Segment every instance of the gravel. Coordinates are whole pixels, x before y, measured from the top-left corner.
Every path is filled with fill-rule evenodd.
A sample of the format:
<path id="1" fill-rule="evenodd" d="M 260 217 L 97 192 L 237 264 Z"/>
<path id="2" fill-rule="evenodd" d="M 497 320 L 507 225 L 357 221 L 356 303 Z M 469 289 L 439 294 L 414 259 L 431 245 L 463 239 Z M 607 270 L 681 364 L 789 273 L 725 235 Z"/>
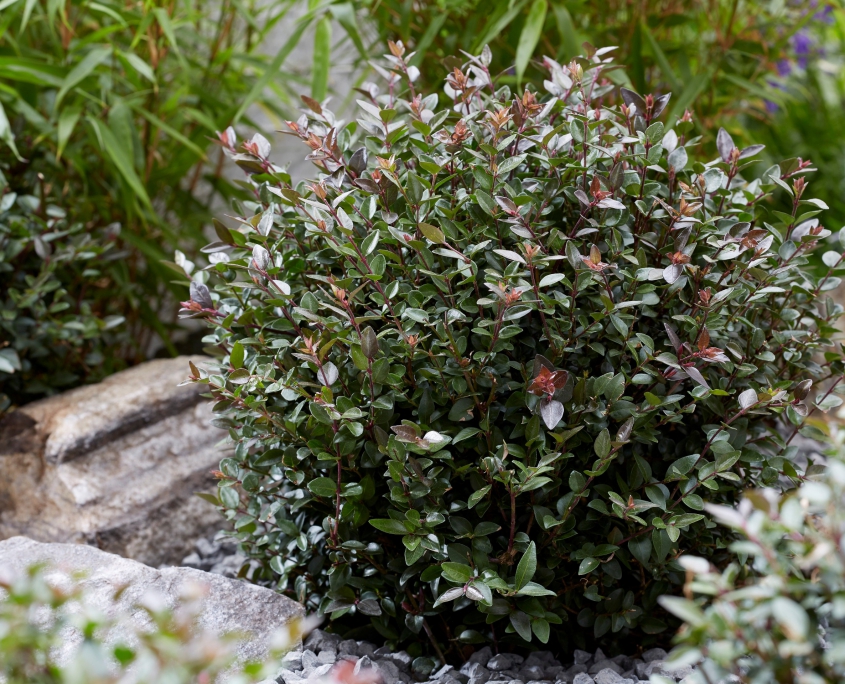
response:
<path id="1" fill-rule="evenodd" d="M 332 673 L 336 681 L 348 681 L 350 673 L 357 684 L 556 684 L 647 684 L 651 675 L 659 675 L 680 683 L 693 672 L 689 666 L 673 672 L 666 667 L 667 651 L 657 648 L 647 650 L 640 659 L 622 655 L 609 657 L 599 649 L 594 653 L 576 650 L 568 662 L 560 662 L 550 651 L 531 652 L 527 658 L 511 653 L 494 654 L 488 646 L 478 650 L 457 670 L 451 665 L 440 666 L 434 659 L 427 657 L 414 658 L 404 651 L 395 651 L 363 641 L 346 640 L 321 630 L 314 630 L 306 639 L 301 650 L 287 654 L 277 677 L 261 684 L 325 684 L 321 681 Z"/>

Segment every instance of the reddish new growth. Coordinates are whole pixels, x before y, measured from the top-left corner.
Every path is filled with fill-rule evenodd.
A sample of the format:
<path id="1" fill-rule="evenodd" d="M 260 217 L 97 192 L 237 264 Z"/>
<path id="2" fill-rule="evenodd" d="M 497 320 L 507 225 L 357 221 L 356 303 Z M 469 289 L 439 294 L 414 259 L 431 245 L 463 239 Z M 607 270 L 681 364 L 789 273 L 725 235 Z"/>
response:
<path id="1" fill-rule="evenodd" d="M 547 367 L 542 367 L 528 389 L 529 392 L 538 396 L 546 396 L 550 399 L 557 390 L 561 389 L 565 386 L 568 376 L 567 371 L 550 371 Z"/>
<path id="2" fill-rule="evenodd" d="M 590 186 L 591 193 L 597 202 L 598 202 L 608 197 L 612 196 L 613 192 L 602 189 L 600 181 L 598 175 L 594 176 Z"/>
<path id="3" fill-rule="evenodd" d="M 705 327 L 702 331 L 696 343 L 699 351 L 692 356 L 700 358 L 708 362 L 717 363 L 729 361 L 729 359 L 722 349 L 717 347 L 709 346 L 710 342 L 710 337 L 709 332 Z"/>
<path id="4" fill-rule="evenodd" d="M 612 266 L 609 264 L 601 261 L 601 254 L 599 249 L 596 245 L 592 245 L 590 251 L 589 257 L 581 256 L 581 259 L 587 267 L 596 272 L 602 272 Z"/>
<path id="5" fill-rule="evenodd" d="M 690 262 L 690 257 L 682 252 L 678 251 L 669 255 L 669 258 L 672 264 L 677 265 L 682 265 L 686 264 Z"/>

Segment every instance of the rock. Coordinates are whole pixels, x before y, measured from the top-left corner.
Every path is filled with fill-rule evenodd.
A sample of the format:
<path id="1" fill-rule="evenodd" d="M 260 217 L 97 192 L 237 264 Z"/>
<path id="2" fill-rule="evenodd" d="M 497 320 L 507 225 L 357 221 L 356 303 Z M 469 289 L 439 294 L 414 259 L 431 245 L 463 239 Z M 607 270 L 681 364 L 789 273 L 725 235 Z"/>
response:
<path id="1" fill-rule="evenodd" d="M 523 665 L 519 672 L 519 677 L 525 681 L 534 681 L 543 680 L 545 673 L 545 668 L 539 665 L 535 665 L 527 666 Z"/>
<path id="2" fill-rule="evenodd" d="M 638 666 L 637 671 L 638 676 L 642 679 L 648 679 L 653 675 L 663 676 L 678 681 L 692 674 L 694 669 L 690 666 L 684 666 L 677 669 L 670 668 L 667 662 L 662 660 L 655 660 L 645 663 L 643 666 Z"/>
<path id="3" fill-rule="evenodd" d="M 585 664 L 589 663 L 592 659 L 592 654 L 586 651 L 576 649 L 573 654 L 575 664 Z"/>
<path id="4" fill-rule="evenodd" d="M 610 668 L 605 668 L 596 673 L 593 677 L 595 684 L 621 684 L 626 681 L 621 675 L 620 673 Z"/>
<path id="5" fill-rule="evenodd" d="M 588 671 L 590 675 L 596 674 L 605 669 L 610 669 L 619 674 L 623 673 L 623 668 L 615 662 L 607 659 L 597 661 L 590 667 Z"/>
<path id="6" fill-rule="evenodd" d="M 646 651 L 642 654 L 642 659 L 645 663 L 649 663 L 658 660 L 665 660 L 668 656 L 667 652 L 661 648 L 653 648 Z"/>
<path id="7" fill-rule="evenodd" d="M 48 565 L 46 580 L 66 587 L 70 574 L 83 573 L 84 577 L 80 582 L 89 605 L 109 617 L 126 614 L 138 629 L 146 628 L 144 614 L 133 607 L 144 601 L 154 600 L 174 609 L 181 601 L 186 592 L 201 586 L 206 594 L 197 624 L 200 628 L 219 635 L 230 632 L 241 632 L 248 636 L 238 644 L 238 656 L 243 659 L 261 660 L 268 651 L 268 641 L 274 632 L 294 619 L 303 617 L 305 611 L 301 605 L 269 589 L 188 568 L 170 568 L 159 570 L 82 544 L 44 544 L 19 536 L 0 542 L 0 571 L 17 576 L 35 563 Z M 64 662 L 83 639 L 78 630 L 64 640 L 57 654 L 58 663 Z M 122 587 L 126 588 L 115 601 L 115 591 Z"/>
<path id="8" fill-rule="evenodd" d="M 406 680 L 407 676 L 403 677 L 400 672 L 398 667 L 390 660 L 384 658 L 380 658 L 375 663 L 378 671 L 382 678 L 384 684 L 395 684 Z"/>
<path id="9" fill-rule="evenodd" d="M 565 678 L 569 681 L 574 681 L 575 675 L 582 673 L 587 673 L 589 668 L 587 664 L 581 663 L 576 663 L 571 666 L 564 672 Z"/>
<path id="10" fill-rule="evenodd" d="M 413 659 L 411 657 L 404 649 L 403 651 L 393 652 L 389 652 L 381 656 L 384 659 L 386 659 L 392 662 L 401 670 L 408 671 L 411 665 Z"/>
<path id="11" fill-rule="evenodd" d="M 455 671 L 455 668 L 451 665 L 446 664 L 431 675 L 431 680 L 438 680 L 448 676 Z M 471 659 L 467 662 L 472 662 L 472 657 Z"/>
<path id="12" fill-rule="evenodd" d="M 183 357 L 151 361 L 111 376 L 97 385 L 88 385 L 26 405 L 6 416 L 0 423 L 0 540 L 21 534 L 42 542 L 82 542 L 155 566 L 165 563 L 179 563 L 195 538 L 211 534 L 223 520 L 213 505 L 194 495 L 215 488 L 212 472 L 226 453 L 218 444 L 226 433 L 211 426 L 211 405 L 200 396 L 201 385 L 177 386 L 189 376 L 188 360 L 201 365 L 207 357 Z"/>
<path id="13" fill-rule="evenodd" d="M 493 654 L 492 649 L 488 646 L 486 646 L 476 651 L 469 657 L 468 662 L 477 662 L 486 665 L 488 661 L 492 658 Z"/>
<path id="14" fill-rule="evenodd" d="M 508 653 L 501 653 L 492 657 L 487 663 L 487 668 L 492 671 L 505 671 L 517 667 L 523 662 L 523 658 L 519 655 Z"/>
<path id="15" fill-rule="evenodd" d="M 579 673 L 575 675 L 573 681 L 572 679 L 572 684 L 595 684 L 595 683 L 592 677 L 585 673 Z"/>
<path id="16" fill-rule="evenodd" d="M 353 677 L 358 678 L 362 673 L 366 673 L 366 671 L 374 667 L 372 660 L 367 656 L 362 656 L 357 662 L 353 670 Z"/>
<path id="17" fill-rule="evenodd" d="M 323 648 L 320 652 L 317 657 L 318 663 L 322 665 L 325 664 L 333 665 L 337 659 L 337 651 L 327 648 Z"/>
<path id="18" fill-rule="evenodd" d="M 347 639 L 340 642 L 338 646 L 338 653 L 342 655 L 347 654 L 356 656 L 360 656 L 358 649 L 358 642 L 352 639 Z"/>
<path id="19" fill-rule="evenodd" d="M 282 666 L 284 670 L 295 672 L 302 669 L 302 665 L 303 653 L 300 651 L 291 651 L 284 655 L 282 662 Z"/>
<path id="20" fill-rule="evenodd" d="M 329 633 L 319 629 L 315 629 L 309 634 L 304 643 L 304 648 L 312 650 L 315 654 L 325 649 L 337 651 L 342 638 L 335 634 Z"/>

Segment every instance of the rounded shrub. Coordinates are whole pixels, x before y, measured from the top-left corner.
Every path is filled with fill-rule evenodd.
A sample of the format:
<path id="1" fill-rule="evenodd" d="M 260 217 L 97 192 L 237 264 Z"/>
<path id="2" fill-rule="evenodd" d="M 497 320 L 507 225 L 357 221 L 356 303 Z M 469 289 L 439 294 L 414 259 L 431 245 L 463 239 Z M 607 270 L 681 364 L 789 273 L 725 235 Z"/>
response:
<path id="1" fill-rule="evenodd" d="M 342 122 L 319 103 L 304 97 L 308 110 L 288 128 L 310 147 L 318 178 L 294 186 L 260 134 L 240 144 L 229 129 L 219 142 L 248 175 L 255 200 L 240 207 L 237 226 L 219 225 L 208 268 L 196 271 L 181 315 L 203 318 L 213 327 L 205 341 L 220 365 L 191 373 L 216 399 L 217 424 L 228 428 L 236 451 L 220 465 L 219 503 L 251 558 L 261 563 L 256 577 L 331 615 L 338 630 L 365 627 L 419 651 L 457 649 L 466 643 L 583 645 L 601 636 L 605 647 L 635 647 L 659 640 L 668 623 L 656 600 L 684 584 L 677 556 L 690 548 L 718 563 L 726 560 L 730 534 L 707 519 L 705 502 L 732 503 L 746 486 L 797 482 L 802 474 L 784 430 L 803 424 L 812 382 L 842 371 L 838 352 L 821 357 L 841 309 L 825 294 L 839 283 L 840 253 L 826 253 L 824 273 L 813 273 L 806 258 L 829 234 L 816 217 L 825 206 L 807 196 L 808 162 L 795 159 L 767 169 L 753 163 L 760 146 L 738 148 L 724 129 L 718 133 L 719 159 L 696 162 L 690 117 L 660 121 L 671 95 L 643 96 L 613 84 L 616 66 L 605 48 L 564 66 L 547 59 L 548 80 L 517 92 L 491 78 L 487 49 L 447 75 L 443 94 L 416 93 L 402 44 L 392 44 L 383 73 L 388 87 L 364 86 L 356 121 Z M 790 196 L 792 214 L 766 210 L 773 192 Z"/>

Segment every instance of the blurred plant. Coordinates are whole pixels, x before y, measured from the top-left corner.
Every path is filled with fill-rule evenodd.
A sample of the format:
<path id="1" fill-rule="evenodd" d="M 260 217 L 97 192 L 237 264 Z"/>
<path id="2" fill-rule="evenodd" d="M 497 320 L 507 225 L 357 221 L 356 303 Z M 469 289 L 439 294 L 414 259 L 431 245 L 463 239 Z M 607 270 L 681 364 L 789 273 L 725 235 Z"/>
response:
<path id="1" fill-rule="evenodd" d="M 721 573 L 702 558 L 687 556 L 678 560 L 687 570 L 686 598 L 665 596 L 660 602 L 686 623 L 677 635 L 672 660 L 678 665 L 698 663 L 698 670 L 689 681 L 701 684 L 730 680 L 745 683 L 821 684 L 845 681 L 845 545 L 842 534 L 845 524 L 845 432 L 837 435 L 839 450 L 818 465 L 811 466 L 799 488 L 782 497 L 772 490 L 750 491 L 736 509 L 719 506 L 707 506 L 714 519 L 735 531 L 742 538 L 730 546 L 738 558 Z"/>
<path id="2" fill-rule="evenodd" d="M 809 0 L 782 2 L 775 0 L 661 0 L 649 2 L 621 0 L 593 3 L 582 0 L 485 0 L 422 0 L 412 3 L 401 0 L 349 0 L 322 4 L 310 19 L 321 24 L 333 18 L 345 29 L 348 45 L 338 40 L 333 51 L 336 60 L 349 61 L 350 55 L 371 53 L 387 40 L 401 40 L 415 54 L 407 61 L 419 74 L 418 87 L 427 92 L 441 87 L 443 63 L 450 69 L 466 59 L 458 56 L 461 47 L 476 55 L 488 43 L 494 56 L 489 68 L 500 83 L 519 84 L 527 74 L 533 81 L 543 73 L 542 57 L 548 56 L 562 63 L 581 54 L 584 40 L 596 45 L 617 45 L 627 72 L 612 75 L 615 81 L 639 91 L 674 92 L 668 115 L 672 121 L 692 106 L 704 132 L 713 127 L 715 117 L 723 124 L 725 117 L 763 104 L 764 98 L 780 99 L 776 89 L 766 87 L 766 77 L 776 71 L 776 62 L 788 49 L 806 36 L 802 31 L 824 7 L 840 3 Z M 331 46 L 319 29 L 315 39 L 315 54 L 322 54 Z M 315 88 L 311 96 L 322 101 L 323 91 Z M 304 5 L 299 0 L 287 0 L 287 5 Z M 361 35 L 371 37 L 372 42 L 362 43 Z M 474 43 L 466 45 L 467 36 L 474 36 Z M 359 15 L 363 33 L 354 18 Z"/>
<path id="3" fill-rule="evenodd" d="M 786 155 L 792 155 L 805 159 L 811 159 L 820 172 L 813 182 L 813 193 L 830 207 L 831 224 L 845 225 L 845 131 L 845 23 L 845 14 L 841 11 L 819 11 L 805 30 L 795 35 L 778 62 L 778 74 L 768 78 L 771 88 L 781 90 L 780 106 L 770 102 L 767 111 L 760 109 L 749 111 L 740 121 L 749 138 L 766 144 L 766 156 L 770 159 L 779 159 Z"/>
<path id="4" fill-rule="evenodd" d="M 289 79 L 277 67 L 281 60 L 262 56 L 262 42 L 285 16 L 285 11 L 270 3 L 224 0 L 212 6 L 204 2 L 124 2 L 109 0 L 95 3 L 9 0 L 0 3 L 0 138 L 5 146 L 3 156 L 11 162 L 6 172 L 12 184 L 35 188 L 39 172 L 55 187 L 56 199 L 73 222 L 80 221 L 99 230 L 116 222 L 120 230 L 114 241 L 124 258 L 109 262 L 102 276 L 123 308 L 133 345 L 123 355 L 134 362 L 144 357 L 156 333 L 173 353 L 166 320 L 172 320 L 165 302 L 172 273 L 162 262 L 177 248 L 193 254 L 203 242 L 203 229 L 210 225 L 210 203 L 237 194 L 237 189 L 223 174 L 223 155 L 209 155 L 209 140 L 216 130 L 244 118 L 248 105 L 259 104 L 278 115 Z"/>
<path id="5" fill-rule="evenodd" d="M 717 134 L 719 156 L 707 164 L 695 161 L 690 116 L 663 124 L 671 98 L 617 90 L 607 77 L 617 69 L 606 48 L 565 66 L 549 61 L 545 90 L 514 91 L 491 78 L 489 48 L 447 76 L 448 103 L 417 89 L 402 44 L 390 43 L 384 91 L 370 87 L 356 119 L 344 124 L 314 99 L 289 130 L 307 144 L 320 173 L 314 183 L 292 186 L 289 175 L 270 161 L 270 144 L 259 134 L 239 145 L 232 129 L 220 134 L 221 145 L 250 176 L 255 200 L 245 204 L 233 230 L 219 223 L 208 269 L 184 268 L 192 293 L 181 314 L 209 322 L 208 352 L 221 357 L 219 365 L 191 373 L 217 400 L 218 424 L 229 429 L 236 455 L 221 462 L 218 501 L 264 580 L 334 617 L 338 630 L 368 622 L 385 637 L 421 648 L 417 634 L 426 634 L 434 650 L 487 640 L 584 645 L 589 637 L 641 645 L 665 628 L 655 601 L 683 581 L 675 556 L 693 547 L 718 559 L 725 555 L 726 536 L 702 513 L 707 500 L 733 504 L 744 487 L 802 480 L 796 449 L 776 428 L 803 430 L 810 384 L 842 373 L 841 355 L 829 345 L 842 309 L 825 293 L 839 285 L 844 256 L 830 251 L 822 275 L 806 271 L 807 258 L 829 233 L 819 222 L 819 204 L 805 192 L 808 165 L 753 166 L 761 146 L 738 148 L 724 129 Z M 777 192 L 789 196 L 790 214 L 768 213 L 768 203 Z M 592 631 L 552 629 L 566 619 Z"/>
<path id="6" fill-rule="evenodd" d="M 187 589 L 179 606 L 174 610 L 168 609 L 152 594 L 134 608 L 133 615 L 119 613 L 109 617 L 87 603 L 83 586 L 77 578 L 55 577 L 55 571 L 34 565 L 26 574 L 16 577 L 0 577 L 0 676 L 5 684 L 208 684 L 214 682 L 245 684 L 258 681 L 276 672 L 272 662 L 300 639 L 298 623 L 272 636 L 272 650 L 267 663 L 236 663 L 237 634 L 218 637 L 202 628 L 198 622 L 204 597 L 202 585 Z M 82 642 L 69 650 L 66 642 L 76 631 Z M 143 629 L 138 626 L 142 614 L 148 623 Z M 57 662 L 57 653 L 66 654 L 66 661 Z"/>
<path id="7" fill-rule="evenodd" d="M 113 249 L 114 236 L 68 219 L 64 208 L 53 203 L 53 185 L 42 178 L 35 187 L 11 191 L 0 168 L 0 415 L 11 406 L 90 380 L 95 380 L 120 368 L 121 361 L 118 352 L 127 342 L 123 318 L 103 275 L 113 261 L 122 258 L 122 254 Z"/>

